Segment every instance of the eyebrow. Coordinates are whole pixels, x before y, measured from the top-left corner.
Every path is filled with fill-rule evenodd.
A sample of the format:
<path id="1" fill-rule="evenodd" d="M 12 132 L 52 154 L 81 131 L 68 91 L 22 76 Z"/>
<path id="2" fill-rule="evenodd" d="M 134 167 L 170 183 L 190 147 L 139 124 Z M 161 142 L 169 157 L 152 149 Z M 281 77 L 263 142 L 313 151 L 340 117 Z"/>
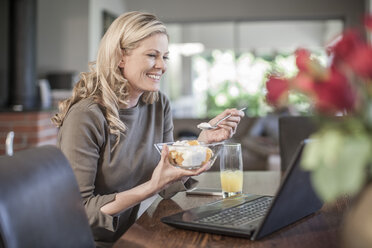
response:
<path id="1" fill-rule="evenodd" d="M 157 54 L 161 53 L 161 52 L 155 49 L 149 49 L 145 52 L 152 52 L 150 51 L 154 52 L 159 53 Z M 169 54 L 169 51 L 167 51 L 163 54 Z"/>

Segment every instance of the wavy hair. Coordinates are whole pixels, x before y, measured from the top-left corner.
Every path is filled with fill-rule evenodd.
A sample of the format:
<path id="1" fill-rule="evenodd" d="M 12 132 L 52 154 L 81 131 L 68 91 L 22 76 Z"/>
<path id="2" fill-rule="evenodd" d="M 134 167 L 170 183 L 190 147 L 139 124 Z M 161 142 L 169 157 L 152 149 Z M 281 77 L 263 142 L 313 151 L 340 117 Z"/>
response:
<path id="1" fill-rule="evenodd" d="M 96 61 L 89 64 L 89 71 L 80 74 L 80 79 L 74 87 L 72 93 L 71 97 L 59 103 L 59 113 L 52 117 L 52 121 L 57 127 L 61 127 L 68 111 L 73 105 L 81 100 L 89 97 L 93 97 L 94 101 L 101 106 L 109 127 L 109 132 L 116 136 L 116 141 L 112 151 L 117 146 L 120 140 L 120 135 L 126 131 L 126 127 L 119 117 L 119 106 L 128 106 L 129 87 L 128 82 L 124 77 L 119 67 L 118 67 L 123 55 L 138 47 L 138 43 L 144 39 L 156 33 L 163 33 L 168 36 L 165 25 L 155 16 L 149 13 L 134 11 L 123 14 L 112 23 L 102 39 L 100 43 Z M 141 97 L 142 101 L 148 104 L 154 103 L 158 98 L 158 92 L 145 92 Z"/>

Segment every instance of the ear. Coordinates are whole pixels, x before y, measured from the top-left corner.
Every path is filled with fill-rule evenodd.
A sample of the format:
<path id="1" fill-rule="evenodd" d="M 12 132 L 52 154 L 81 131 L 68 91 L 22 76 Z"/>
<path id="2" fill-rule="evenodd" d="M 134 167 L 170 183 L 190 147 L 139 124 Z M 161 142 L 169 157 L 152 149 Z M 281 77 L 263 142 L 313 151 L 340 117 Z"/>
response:
<path id="1" fill-rule="evenodd" d="M 125 61 L 124 56 L 123 56 L 119 63 L 118 67 L 123 69 L 125 64 Z"/>
<path id="2" fill-rule="evenodd" d="M 125 51 L 123 48 L 121 51 L 121 59 L 119 63 L 118 67 L 123 69 L 125 65 L 125 61 L 126 57 L 125 55 Z"/>

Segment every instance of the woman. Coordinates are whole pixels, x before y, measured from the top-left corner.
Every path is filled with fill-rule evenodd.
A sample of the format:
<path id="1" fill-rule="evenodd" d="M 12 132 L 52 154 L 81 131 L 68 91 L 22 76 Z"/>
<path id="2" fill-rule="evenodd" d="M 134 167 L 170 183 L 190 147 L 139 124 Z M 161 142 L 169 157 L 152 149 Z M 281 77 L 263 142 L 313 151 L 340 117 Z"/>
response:
<path id="1" fill-rule="evenodd" d="M 189 182 L 188 178 L 199 174 L 206 170 L 207 166 L 194 171 L 188 171 L 171 166 L 166 158 L 168 149 L 164 148 L 160 158 L 153 146 L 156 143 L 173 141 L 173 125 L 169 101 L 159 90 L 161 77 L 166 70 L 166 61 L 168 57 L 168 36 L 164 24 L 151 14 L 139 12 L 132 12 L 121 15 L 114 21 L 102 39 L 95 64 L 88 72 L 81 74 L 81 79 L 74 87 L 72 97 L 60 104 L 60 112 L 52 119 L 59 128 L 58 145 L 67 157 L 75 173 L 85 205 L 89 221 L 97 244 L 101 245 L 105 242 L 113 242 L 121 236 L 135 220 L 140 202 L 159 192 L 168 197 L 185 188 Z M 207 143 L 225 140 L 233 135 L 241 118 L 245 114 L 235 109 L 225 111 L 209 122 L 215 123 L 217 119 L 230 113 L 233 115 L 215 130 L 201 132 L 199 140 Z"/>

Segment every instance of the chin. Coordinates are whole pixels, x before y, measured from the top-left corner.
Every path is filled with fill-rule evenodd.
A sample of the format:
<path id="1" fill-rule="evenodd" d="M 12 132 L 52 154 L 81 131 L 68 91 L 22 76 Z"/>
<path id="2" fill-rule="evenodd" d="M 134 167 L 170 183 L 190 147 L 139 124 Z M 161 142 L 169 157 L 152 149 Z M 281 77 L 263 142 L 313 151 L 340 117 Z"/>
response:
<path id="1" fill-rule="evenodd" d="M 150 92 L 158 92 L 160 89 L 160 84 L 159 86 L 145 87 L 143 87 L 139 88 L 139 87 L 134 89 L 134 91 L 143 94 L 141 93 Z"/>
<path id="2" fill-rule="evenodd" d="M 148 89 L 149 92 L 158 92 L 160 89 L 160 83 L 159 85 L 155 85 L 155 86 Z"/>
<path id="3" fill-rule="evenodd" d="M 149 90 L 146 92 L 159 92 L 160 89 L 158 88 L 156 89 Z"/>

